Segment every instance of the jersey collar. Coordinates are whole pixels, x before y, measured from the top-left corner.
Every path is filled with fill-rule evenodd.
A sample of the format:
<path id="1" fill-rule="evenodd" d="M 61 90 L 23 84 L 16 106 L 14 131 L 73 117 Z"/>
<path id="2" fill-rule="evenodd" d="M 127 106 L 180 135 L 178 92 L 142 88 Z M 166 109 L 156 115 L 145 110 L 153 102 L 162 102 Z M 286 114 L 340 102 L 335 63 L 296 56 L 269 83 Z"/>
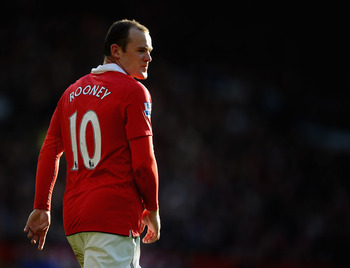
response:
<path id="1" fill-rule="evenodd" d="M 100 74 L 109 71 L 113 71 L 120 72 L 127 75 L 127 73 L 118 65 L 114 63 L 110 63 L 106 64 L 100 65 L 96 68 L 92 68 L 91 73 L 96 74 Z"/>

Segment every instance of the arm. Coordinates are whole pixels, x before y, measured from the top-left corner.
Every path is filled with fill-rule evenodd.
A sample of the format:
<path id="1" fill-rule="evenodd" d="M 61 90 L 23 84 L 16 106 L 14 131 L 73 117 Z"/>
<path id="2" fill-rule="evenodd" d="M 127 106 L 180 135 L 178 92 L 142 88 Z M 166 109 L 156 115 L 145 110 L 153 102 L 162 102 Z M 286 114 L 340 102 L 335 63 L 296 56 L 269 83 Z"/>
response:
<path id="1" fill-rule="evenodd" d="M 144 243 L 152 243 L 158 240 L 160 236 L 160 221 L 158 205 L 158 175 L 156 159 L 155 158 L 153 148 L 152 136 L 146 136 L 130 140 L 130 145 L 132 156 L 132 163 L 136 185 L 144 202 L 146 209 L 143 214 L 142 218 L 143 224 L 148 226 L 148 230 L 146 235 L 143 240 Z"/>
<path id="2" fill-rule="evenodd" d="M 48 133 L 45 139 L 41 149 L 38 161 L 36 177 L 36 185 L 34 205 L 34 209 L 41 209 L 49 211 L 51 210 L 51 199 L 53 191 L 54 186 L 57 178 L 60 158 L 63 152 L 62 144 L 61 140 L 57 137 Z"/>
<path id="3" fill-rule="evenodd" d="M 33 245 L 39 242 L 38 249 L 42 250 L 44 246 L 46 237 L 51 221 L 50 217 L 51 201 L 52 192 L 57 178 L 59 164 L 59 160 L 63 152 L 62 142 L 60 138 L 60 132 L 58 116 L 56 110 L 51 121 L 49 129 L 40 152 L 37 168 L 35 197 L 34 204 L 34 210 L 30 215 L 24 229 L 24 233 L 28 233 L 28 237 Z"/>

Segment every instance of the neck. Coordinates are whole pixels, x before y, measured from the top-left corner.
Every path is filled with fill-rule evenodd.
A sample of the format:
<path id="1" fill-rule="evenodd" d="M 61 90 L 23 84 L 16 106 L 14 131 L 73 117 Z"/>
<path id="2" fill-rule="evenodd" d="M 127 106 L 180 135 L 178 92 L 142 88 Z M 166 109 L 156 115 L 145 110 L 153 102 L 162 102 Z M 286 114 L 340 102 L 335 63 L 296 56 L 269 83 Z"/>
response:
<path id="1" fill-rule="evenodd" d="M 113 63 L 117 63 L 113 60 L 114 59 L 109 56 L 106 56 L 105 55 L 103 64 Z"/>
<path id="2" fill-rule="evenodd" d="M 127 75 L 128 73 L 121 63 L 120 60 L 115 58 L 111 56 L 106 56 L 105 55 L 103 64 L 114 63 L 116 64 L 124 70 Z"/>

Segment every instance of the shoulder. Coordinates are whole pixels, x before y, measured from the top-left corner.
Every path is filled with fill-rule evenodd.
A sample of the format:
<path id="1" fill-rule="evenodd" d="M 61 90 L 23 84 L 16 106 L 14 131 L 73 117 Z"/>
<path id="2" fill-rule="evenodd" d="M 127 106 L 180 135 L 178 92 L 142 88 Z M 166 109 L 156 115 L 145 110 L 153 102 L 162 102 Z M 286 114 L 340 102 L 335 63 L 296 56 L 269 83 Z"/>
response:
<path id="1" fill-rule="evenodd" d="M 148 92 L 148 89 L 140 82 L 133 79 L 132 78 L 133 82 L 130 83 L 130 88 L 135 91 L 144 92 Z"/>
<path id="2" fill-rule="evenodd" d="M 130 83 L 128 83 L 127 91 L 129 96 L 131 95 L 131 96 L 139 99 L 140 98 L 148 101 L 151 97 L 151 96 L 147 88 L 141 83 L 131 78 L 134 81 L 130 81 Z"/>

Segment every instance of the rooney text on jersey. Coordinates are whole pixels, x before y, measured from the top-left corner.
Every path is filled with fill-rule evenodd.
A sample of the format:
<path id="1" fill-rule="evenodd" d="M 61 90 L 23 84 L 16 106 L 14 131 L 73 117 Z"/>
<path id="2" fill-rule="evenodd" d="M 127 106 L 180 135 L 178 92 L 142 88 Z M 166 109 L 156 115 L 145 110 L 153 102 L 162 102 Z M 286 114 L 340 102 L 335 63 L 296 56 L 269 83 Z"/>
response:
<path id="1" fill-rule="evenodd" d="M 96 85 L 90 86 L 92 85 L 86 85 L 84 88 L 80 86 L 75 89 L 77 90 L 75 90 L 69 94 L 69 102 L 72 102 L 73 99 L 81 95 L 91 95 L 101 99 L 102 100 L 103 99 L 110 94 L 112 93 L 106 88 L 104 86 Z"/>

